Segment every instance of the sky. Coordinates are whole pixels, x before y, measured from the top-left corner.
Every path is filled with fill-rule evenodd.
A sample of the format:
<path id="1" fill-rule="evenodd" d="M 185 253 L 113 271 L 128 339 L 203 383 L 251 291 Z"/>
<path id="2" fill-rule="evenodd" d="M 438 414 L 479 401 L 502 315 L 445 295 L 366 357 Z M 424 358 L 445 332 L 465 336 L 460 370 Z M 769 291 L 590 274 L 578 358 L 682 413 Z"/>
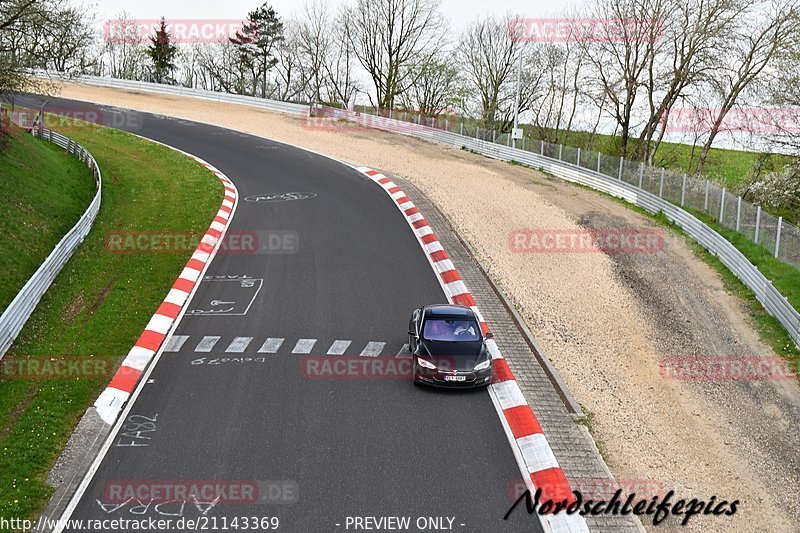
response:
<path id="1" fill-rule="evenodd" d="M 223 2 L 216 0 L 176 0 L 168 2 L 161 0 L 97 0 L 97 14 L 100 21 L 106 20 L 124 10 L 133 18 L 152 19 L 162 17 L 177 19 L 197 18 L 236 19 L 244 17 L 247 12 L 257 7 L 264 0 L 227 0 Z M 474 19 L 491 14 L 515 13 L 525 17 L 540 17 L 557 15 L 567 7 L 584 5 L 586 0 L 441 0 L 441 13 L 450 20 L 453 28 L 464 28 Z M 271 4 L 281 17 L 287 17 L 302 10 L 304 0 L 272 0 Z M 327 0 L 332 8 L 348 2 L 342 0 Z"/>

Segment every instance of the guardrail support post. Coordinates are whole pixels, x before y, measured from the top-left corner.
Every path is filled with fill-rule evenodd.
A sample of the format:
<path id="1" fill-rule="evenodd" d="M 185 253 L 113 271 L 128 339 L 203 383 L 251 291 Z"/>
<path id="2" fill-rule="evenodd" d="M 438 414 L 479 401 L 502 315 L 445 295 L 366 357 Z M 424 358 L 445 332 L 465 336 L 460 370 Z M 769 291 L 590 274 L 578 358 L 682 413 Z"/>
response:
<path id="1" fill-rule="evenodd" d="M 643 185 L 643 183 L 644 163 L 642 162 L 640 163 L 639 176 L 639 188 L 641 189 Z"/>
<path id="2" fill-rule="evenodd" d="M 777 259 L 779 256 L 780 243 L 782 226 L 782 216 L 779 216 L 778 219 L 776 232 L 776 236 L 774 256 Z"/>
<path id="3" fill-rule="evenodd" d="M 496 141 L 496 130 L 493 129 L 492 132 L 492 143 L 495 143 Z"/>
<path id="4" fill-rule="evenodd" d="M 522 142 L 522 149 L 524 152 L 525 148 L 525 138 L 523 135 Z"/>
<path id="5" fill-rule="evenodd" d="M 736 222 L 736 226 L 735 228 L 737 232 L 740 231 L 740 225 L 741 205 L 742 199 L 740 195 L 738 198 L 737 196 L 737 207 Z"/>
<path id="6" fill-rule="evenodd" d="M 463 135 L 463 122 L 461 122 L 460 127 L 460 135 Z"/>
<path id="7" fill-rule="evenodd" d="M 559 144 L 559 153 L 558 158 L 560 162 L 562 159 L 563 148 L 563 144 Z"/>
<path id="8" fill-rule="evenodd" d="M 622 180 L 624 164 L 624 157 L 620 156 L 619 168 L 618 173 L 618 178 L 620 181 Z"/>
<path id="9" fill-rule="evenodd" d="M 757 206 L 756 220 L 755 225 L 754 241 L 757 245 L 759 241 L 760 217 L 761 219 L 761 207 Z"/>
<path id="10" fill-rule="evenodd" d="M 580 146 L 577 150 L 577 154 L 576 163 L 577 166 L 580 166 L 581 158 L 581 150 Z"/>
<path id="11" fill-rule="evenodd" d="M 683 207 L 685 202 L 685 196 L 686 186 L 687 176 L 685 172 L 683 175 L 682 181 L 681 202 L 680 204 L 682 208 Z"/>
<path id="12" fill-rule="evenodd" d="M 597 172 L 600 173 L 601 161 L 601 154 L 598 150 L 597 157 Z"/>
<path id="13" fill-rule="evenodd" d="M 724 212 L 725 199 L 726 189 L 727 188 L 723 187 L 721 197 L 720 203 L 719 222 L 722 223 Z"/>
<path id="14" fill-rule="evenodd" d="M 541 140 L 540 145 L 540 155 L 544 155 L 544 147 L 545 141 L 543 140 Z"/>
<path id="15" fill-rule="evenodd" d="M 709 180 L 705 180 L 705 191 L 704 208 L 704 212 L 708 212 L 709 191 L 710 184 Z"/>
<path id="16" fill-rule="evenodd" d="M 660 175 L 659 196 L 661 198 L 663 198 L 663 191 L 664 179 L 665 169 L 663 168 L 662 167 Z"/>

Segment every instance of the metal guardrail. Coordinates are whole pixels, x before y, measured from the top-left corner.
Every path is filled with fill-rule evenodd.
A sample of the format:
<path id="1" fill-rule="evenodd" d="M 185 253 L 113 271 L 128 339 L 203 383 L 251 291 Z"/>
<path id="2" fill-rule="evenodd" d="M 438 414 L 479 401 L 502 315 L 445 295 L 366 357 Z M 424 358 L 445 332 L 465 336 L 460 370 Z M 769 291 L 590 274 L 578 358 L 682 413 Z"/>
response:
<path id="1" fill-rule="evenodd" d="M 394 132 L 470 150 L 489 157 L 506 161 L 514 161 L 543 170 L 568 181 L 581 184 L 622 199 L 655 214 L 661 212 L 716 257 L 754 293 L 765 309 L 783 325 L 796 345 L 800 347 L 800 314 L 758 269 L 733 245 L 709 226 L 678 206 L 640 187 L 582 166 L 525 150 L 513 148 L 497 143 L 419 124 L 330 107 L 305 105 L 175 86 L 91 76 L 79 76 L 74 81 L 93 85 L 171 94 L 248 105 L 296 115 L 310 115 L 331 119 L 343 119 L 368 127 Z"/>
<path id="2" fill-rule="evenodd" d="M 42 129 L 42 137 L 77 157 L 91 169 L 95 178 L 97 190 L 92 202 L 76 224 L 68 231 L 41 265 L 18 293 L 0 317 L 0 360 L 4 356 L 45 293 L 68 260 L 89 232 L 100 209 L 102 188 L 102 180 L 99 168 L 92 155 L 79 144 L 67 137 L 51 130 Z"/>

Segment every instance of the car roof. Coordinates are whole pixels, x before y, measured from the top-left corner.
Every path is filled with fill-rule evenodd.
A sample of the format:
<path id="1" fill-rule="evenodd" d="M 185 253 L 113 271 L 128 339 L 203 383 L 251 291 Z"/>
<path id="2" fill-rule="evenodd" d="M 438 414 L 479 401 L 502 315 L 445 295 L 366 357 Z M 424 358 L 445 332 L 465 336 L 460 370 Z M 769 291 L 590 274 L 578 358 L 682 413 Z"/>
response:
<path id="1" fill-rule="evenodd" d="M 436 304 L 427 306 L 424 309 L 424 314 L 426 318 L 435 317 L 454 317 L 475 318 L 473 311 L 469 308 L 464 306 L 445 304 Z"/>

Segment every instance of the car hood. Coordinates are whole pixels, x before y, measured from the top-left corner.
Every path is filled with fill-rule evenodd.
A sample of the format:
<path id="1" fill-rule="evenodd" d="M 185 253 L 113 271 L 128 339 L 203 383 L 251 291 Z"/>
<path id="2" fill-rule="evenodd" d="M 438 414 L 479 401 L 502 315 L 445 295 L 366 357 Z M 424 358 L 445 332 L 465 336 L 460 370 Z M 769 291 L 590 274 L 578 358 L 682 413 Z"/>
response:
<path id="1" fill-rule="evenodd" d="M 461 342 L 442 342 L 426 340 L 421 340 L 420 345 L 420 353 L 423 355 L 441 370 L 472 370 L 482 358 L 484 351 L 483 341 Z"/>

